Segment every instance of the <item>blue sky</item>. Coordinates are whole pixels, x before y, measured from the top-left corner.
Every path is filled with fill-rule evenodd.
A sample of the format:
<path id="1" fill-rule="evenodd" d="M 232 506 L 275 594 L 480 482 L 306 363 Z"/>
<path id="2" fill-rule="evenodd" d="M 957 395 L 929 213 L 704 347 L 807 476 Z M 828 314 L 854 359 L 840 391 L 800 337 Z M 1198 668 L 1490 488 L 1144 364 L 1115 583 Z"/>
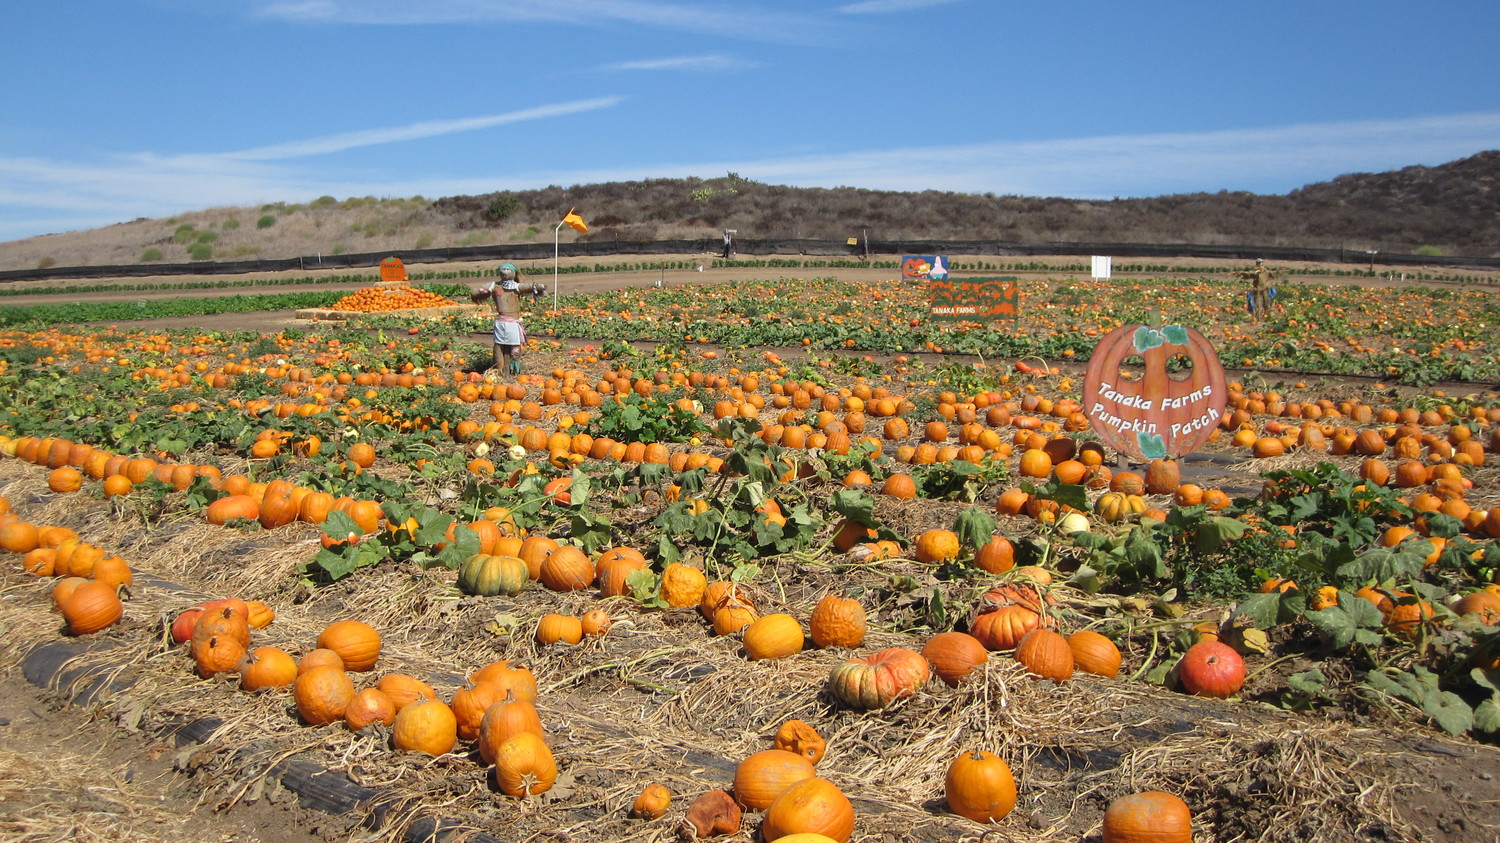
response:
<path id="1" fill-rule="evenodd" d="M 766 1 L 664 0 L 64 0 L 11 4 L 0 70 L 0 241 L 214 207 L 354 196 L 440 196 L 641 178 L 739 175 L 775 184 L 1103 198 L 1221 190 L 1279 193 L 1342 174 L 1444 162 L 1500 147 L 1500 7 L 1494 0 L 1418 3 L 1377 0 L 1054 2 L 959 0 Z"/>

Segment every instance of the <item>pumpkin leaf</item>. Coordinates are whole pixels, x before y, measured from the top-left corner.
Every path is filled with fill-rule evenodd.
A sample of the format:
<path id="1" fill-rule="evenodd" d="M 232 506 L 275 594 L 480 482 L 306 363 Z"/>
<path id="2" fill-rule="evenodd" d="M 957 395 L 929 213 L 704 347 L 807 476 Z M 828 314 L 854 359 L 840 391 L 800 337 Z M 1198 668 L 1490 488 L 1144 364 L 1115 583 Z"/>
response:
<path id="1" fill-rule="evenodd" d="M 1397 670 L 1394 677 L 1386 672 L 1379 670 L 1373 670 L 1366 674 L 1365 681 L 1367 685 L 1389 696 L 1395 697 L 1419 705 L 1425 700 L 1427 694 L 1412 681 L 1411 675 Z"/>
<path id="2" fill-rule="evenodd" d="M 1141 325 L 1134 333 L 1132 343 L 1137 352 L 1142 352 L 1164 345 L 1165 339 L 1161 332 Z"/>
<path id="3" fill-rule="evenodd" d="M 1243 650 L 1251 652 L 1264 654 L 1270 651 L 1270 643 L 1267 635 L 1263 630 L 1255 628 L 1244 628 L 1239 631 L 1239 642 Z"/>
<path id="4" fill-rule="evenodd" d="M 1090 594 L 1097 594 L 1102 587 L 1098 571 L 1087 564 L 1082 564 L 1067 578 L 1067 584 L 1073 587 Z M 1081 535 L 1093 535 L 1084 533 L 1075 534 L 1075 539 Z"/>
<path id="5" fill-rule="evenodd" d="M 1491 697 L 1483 701 L 1473 709 L 1473 728 L 1480 731 L 1490 733 L 1500 731 L 1500 705 Z"/>
<path id="6" fill-rule="evenodd" d="M 345 512 L 340 510 L 334 510 L 329 512 L 320 527 L 325 535 L 342 540 L 352 533 L 356 535 L 363 535 L 363 531 L 354 519 Z"/>
<path id="7" fill-rule="evenodd" d="M 992 538 L 997 526 L 993 517 L 980 508 L 971 506 L 960 513 L 954 521 L 954 531 L 964 546 L 975 549 L 982 547 Z"/>
<path id="8" fill-rule="evenodd" d="M 1188 344 L 1188 336 L 1187 329 L 1183 326 L 1178 324 L 1164 326 L 1161 331 L 1167 343 L 1178 346 L 1182 346 Z"/>
<path id="9" fill-rule="evenodd" d="M 1405 547 L 1417 542 L 1405 542 L 1395 548 L 1376 548 L 1359 555 L 1349 562 L 1339 567 L 1337 573 L 1339 577 L 1347 581 L 1364 581 L 1387 582 L 1397 578 L 1408 579 L 1420 572 L 1425 565 L 1425 554 L 1420 554 Z M 1430 551 L 1430 544 L 1425 546 Z"/>
<path id="10" fill-rule="evenodd" d="M 1307 694 L 1319 696 L 1323 695 L 1326 676 L 1320 669 L 1315 668 L 1311 670 L 1293 674 L 1288 677 L 1288 685 L 1294 690 Z"/>
<path id="11" fill-rule="evenodd" d="M 1470 671 L 1470 675 L 1474 682 L 1481 687 L 1493 691 L 1500 691 L 1500 671 L 1487 671 L 1481 668 L 1476 667 Z"/>
<path id="12" fill-rule="evenodd" d="M 578 468 L 573 468 L 571 475 L 571 482 L 567 489 L 570 495 L 570 506 L 577 508 L 583 508 L 587 503 L 592 481 L 589 475 Z"/>
<path id="13" fill-rule="evenodd" d="M 438 559 L 446 566 L 456 570 L 462 565 L 463 561 L 480 552 L 480 540 L 477 532 L 467 528 L 454 529 L 454 540 L 448 543 L 437 555 Z"/>
<path id="14" fill-rule="evenodd" d="M 1342 606 L 1334 606 L 1317 611 L 1306 613 L 1304 617 L 1328 637 L 1333 649 L 1342 649 L 1349 646 L 1354 641 L 1356 624 Z M 1363 602 L 1362 598 L 1354 598 Z"/>
<path id="15" fill-rule="evenodd" d="M 626 578 L 626 584 L 631 595 L 637 600 L 647 605 L 666 606 L 659 596 L 660 582 L 660 576 L 648 567 L 631 571 Z"/>
<path id="16" fill-rule="evenodd" d="M 501 635 L 509 635 L 522 626 L 523 619 L 513 614 L 501 612 L 494 616 L 487 628 L 492 634 Z"/>
<path id="17" fill-rule="evenodd" d="M 1379 608 L 1369 601 L 1350 592 L 1339 590 L 1339 607 L 1346 612 L 1357 627 L 1372 629 L 1383 628 L 1385 619 Z"/>
<path id="18" fill-rule="evenodd" d="M 1451 539 L 1462 534 L 1465 528 L 1462 521 L 1448 514 L 1439 512 L 1428 514 L 1425 519 L 1430 536 Z M 1426 552 L 1431 553 L 1431 548 Z"/>
<path id="19" fill-rule="evenodd" d="M 658 550 L 657 555 L 664 566 L 680 561 L 681 555 L 675 544 L 669 539 L 667 535 L 661 535 L 658 540 Z"/>
<path id="20" fill-rule="evenodd" d="M 1439 727 L 1454 735 L 1462 734 L 1474 726 L 1474 711 L 1461 697 L 1454 693 L 1446 691 L 1429 694 L 1423 703 L 1423 709 Z"/>
<path id="21" fill-rule="evenodd" d="M 1137 443 L 1144 459 L 1164 459 L 1168 456 L 1163 437 L 1159 434 L 1150 434 L 1145 431 L 1137 431 Z"/>
<path id="22" fill-rule="evenodd" d="M 1159 664 L 1147 673 L 1145 677 L 1147 681 L 1157 685 L 1165 685 L 1169 676 L 1175 668 L 1178 660 L 1174 659 L 1165 661 Z"/>
<path id="23" fill-rule="evenodd" d="M 608 519 L 585 510 L 579 510 L 572 515 L 570 521 L 571 536 L 579 541 L 585 553 L 592 554 L 609 543 L 612 536 L 612 525 Z M 577 503 L 576 496 L 573 503 Z"/>
<path id="24" fill-rule="evenodd" d="M 1232 617 L 1248 619 L 1258 629 L 1267 629 L 1276 625 L 1280 613 L 1281 593 L 1273 591 L 1269 593 L 1256 593 L 1242 600 L 1235 609 Z"/>
<path id="25" fill-rule="evenodd" d="M 873 497 L 857 489 L 842 489 L 834 494 L 830 501 L 830 507 L 844 517 L 867 528 L 878 528 L 880 522 L 876 520 L 873 514 L 875 501 Z"/>

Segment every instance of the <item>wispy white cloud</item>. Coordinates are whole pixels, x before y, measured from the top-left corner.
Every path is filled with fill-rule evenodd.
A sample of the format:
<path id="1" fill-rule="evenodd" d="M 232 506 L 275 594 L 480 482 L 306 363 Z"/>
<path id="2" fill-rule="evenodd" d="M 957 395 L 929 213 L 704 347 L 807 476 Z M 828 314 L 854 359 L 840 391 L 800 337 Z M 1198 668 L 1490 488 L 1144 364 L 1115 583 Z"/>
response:
<path id="1" fill-rule="evenodd" d="M 1477 113 L 1397 120 L 1329 123 L 1208 132 L 1110 136 L 886 149 L 754 159 L 672 162 L 643 158 L 610 169 L 496 172 L 463 177 L 383 180 L 341 171 L 321 160 L 317 168 L 303 167 L 285 159 L 333 151 L 327 138 L 262 148 L 280 153 L 179 156 L 123 156 L 93 164 L 0 156 L 0 239 L 13 239 L 50 231 L 85 229 L 139 217 L 161 217 L 193 209 L 332 196 L 441 196 L 486 192 L 501 184 L 516 188 L 735 172 L 760 181 L 787 185 L 968 192 L 1082 198 L 1111 198 L 1227 189 L 1279 193 L 1349 172 L 1386 170 L 1413 164 L 1433 165 L 1500 147 L 1500 113 Z"/>
<path id="2" fill-rule="evenodd" d="M 702 72 L 734 70 L 755 67 L 753 63 L 725 54 L 708 55 L 636 60 L 604 65 L 599 69 L 607 71 L 656 71 L 660 70 L 671 71 Z"/>
<path id="3" fill-rule="evenodd" d="M 864 1 L 847 4 L 838 8 L 838 11 L 847 14 L 886 14 L 904 12 L 958 2 L 960 0 L 862 0 Z"/>
<path id="4" fill-rule="evenodd" d="M 765 39 L 782 41 L 814 35 L 828 26 L 812 16 L 743 4 L 664 2 L 658 0 L 482 0 L 306 0 L 251 0 L 249 7 L 256 16 L 293 22 L 380 25 L 408 25 L 509 22 L 538 22 L 571 25 L 631 24 L 670 30 L 715 34 L 751 40 Z"/>
<path id="5" fill-rule="evenodd" d="M 494 115 L 346 132 L 237 151 L 167 155 L 152 153 L 117 154 L 98 161 L 62 162 L 36 157 L 0 157 L 0 238 L 12 239 L 58 229 L 53 218 L 35 219 L 35 211 L 72 212 L 79 221 L 68 230 L 88 228 L 143 216 L 169 215 L 187 209 L 288 200 L 320 195 L 410 195 L 418 191 L 393 193 L 368 184 L 356 191 L 338 177 L 329 178 L 280 163 L 364 147 L 410 141 L 522 122 L 560 117 L 611 107 L 624 99 L 612 96 L 542 106 Z"/>
<path id="6" fill-rule="evenodd" d="M 622 102 L 623 96 L 610 96 L 527 109 L 496 115 L 441 121 L 425 121 L 402 126 L 345 132 L 314 138 L 232 152 L 214 154 L 210 157 L 244 160 L 278 160 L 326 154 L 364 147 L 422 139 L 528 121 L 563 116 L 610 107 Z"/>

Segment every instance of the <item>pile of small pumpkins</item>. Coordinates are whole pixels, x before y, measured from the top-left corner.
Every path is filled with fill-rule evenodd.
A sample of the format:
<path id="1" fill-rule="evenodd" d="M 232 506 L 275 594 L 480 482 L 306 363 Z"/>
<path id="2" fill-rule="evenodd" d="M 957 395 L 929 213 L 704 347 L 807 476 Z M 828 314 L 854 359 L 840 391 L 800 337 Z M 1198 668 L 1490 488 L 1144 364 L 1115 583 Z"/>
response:
<path id="1" fill-rule="evenodd" d="M 125 560 L 81 539 L 76 532 L 66 527 L 34 524 L 22 519 L 12 511 L 9 500 L 0 496 L 0 552 L 22 555 L 21 566 L 32 575 L 58 578 L 51 592 L 52 607 L 63 614 L 67 629 L 72 635 L 86 635 L 114 626 L 124 615 L 124 606 L 119 593 L 133 581 L 133 572 Z"/>

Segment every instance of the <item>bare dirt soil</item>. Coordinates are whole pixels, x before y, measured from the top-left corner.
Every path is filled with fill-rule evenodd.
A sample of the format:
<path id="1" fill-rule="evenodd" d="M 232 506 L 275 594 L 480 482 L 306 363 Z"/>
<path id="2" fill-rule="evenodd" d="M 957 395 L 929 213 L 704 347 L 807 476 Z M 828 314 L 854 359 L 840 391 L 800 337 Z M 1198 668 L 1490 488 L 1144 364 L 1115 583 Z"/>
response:
<path id="1" fill-rule="evenodd" d="M 183 840 L 300 843 L 325 839 L 323 831 L 335 823 L 329 815 L 299 809 L 291 794 L 282 793 L 223 812 L 205 801 L 188 768 L 190 760 L 170 739 L 123 730 L 106 708 L 68 707 L 62 695 L 50 693 L 27 682 L 15 664 L 4 664 L 0 674 L 0 837 L 14 841 L 110 840 L 128 843 Z"/>

